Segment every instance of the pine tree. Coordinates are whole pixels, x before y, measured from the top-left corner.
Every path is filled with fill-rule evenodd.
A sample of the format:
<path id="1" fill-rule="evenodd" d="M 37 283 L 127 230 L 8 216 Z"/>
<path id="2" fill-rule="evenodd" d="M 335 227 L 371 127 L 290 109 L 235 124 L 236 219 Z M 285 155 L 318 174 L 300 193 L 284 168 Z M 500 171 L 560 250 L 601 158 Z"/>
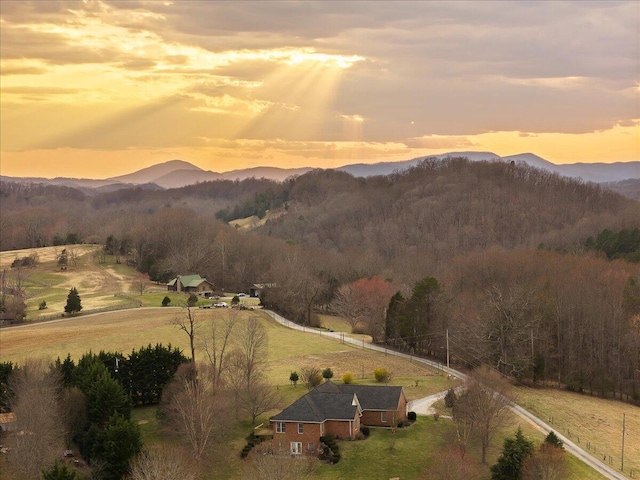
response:
<path id="1" fill-rule="evenodd" d="M 82 309 L 81 300 L 77 290 L 75 287 L 72 287 L 69 293 L 67 298 L 67 302 L 65 308 L 65 313 L 72 314 L 76 312 L 80 312 Z"/>
<path id="2" fill-rule="evenodd" d="M 521 475 L 522 468 L 525 461 L 533 451 L 533 442 L 525 438 L 519 426 L 514 438 L 505 438 L 502 453 L 498 459 L 496 464 L 491 467 L 491 480 L 519 480 Z"/>
<path id="3" fill-rule="evenodd" d="M 81 480 L 77 473 L 62 462 L 56 460 L 54 464 L 51 468 L 42 470 L 42 480 Z"/>

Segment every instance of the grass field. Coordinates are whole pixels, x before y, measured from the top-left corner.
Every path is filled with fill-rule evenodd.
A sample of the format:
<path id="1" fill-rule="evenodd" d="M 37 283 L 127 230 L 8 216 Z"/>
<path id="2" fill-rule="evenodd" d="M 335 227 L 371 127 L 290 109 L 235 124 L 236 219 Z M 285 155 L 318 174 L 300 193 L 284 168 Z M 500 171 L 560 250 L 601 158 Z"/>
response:
<path id="1" fill-rule="evenodd" d="M 45 315 L 62 310 L 70 286 L 78 286 L 84 307 L 83 314 L 76 317 L 16 327 L 0 329 L 0 361 L 11 361 L 20 364 L 28 357 L 63 358 L 69 353 L 76 360 L 87 351 L 111 350 L 126 353 L 149 344 L 171 344 L 189 352 L 188 337 L 175 326 L 175 319 L 185 316 L 185 296 L 166 292 L 165 287 L 148 283 L 143 296 L 134 290 L 135 270 L 111 260 L 99 265 L 91 254 L 94 247 L 88 247 L 74 267 L 61 272 L 54 263 L 55 251 L 39 249 L 40 265 L 28 271 L 27 287 L 30 319 L 38 318 L 37 303 L 45 298 L 49 308 L 43 311 Z M 258 310 L 194 309 L 199 325 L 199 337 L 206 336 L 211 324 L 227 315 L 239 315 L 241 320 L 256 315 L 265 327 L 269 337 L 269 379 L 282 395 L 284 407 L 307 391 L 301 384 L 295 387 L 288 382 L 290 372 L 306 367 L 331 368 L 337 382 L 345 372 L 353 373 L 358 383 L 373 383 L 373 369 L 384 366 L 394 374 L 392 384 L 403 386 L 410 400 L 447 389 L 454 384 L 434 370 L 418 363 L 340 343 L 334 339 L 286 329 Z M 633 467 L 636 477 L 640 477 L 640 408 L 617 402 L 553 390 L 535 390 L 518 388 L 518 402 L 545 421 L 554 420 L 552 425 L 585 448 L 587 440 L 596 456 L 610 458 L 617 469 L 620 461 L 622 413 L 626 413 L 625 474 Z M 342 443 L 343 460 L 336 466 L 319 468 L 318 478 L 423 478 L 422 473 L 432 459 L 431 455 L 451 432 L 451 424 L 444 418 L 437 422 L 423 418 L 417 424 L 390 437 L 390 432 L 378 429 L 367 441 Z M 242 463 L 235 455 L 242 447 L 250 425 L 242 421 L 233 431 L 225 449 L 215 454 L 232 456 L 230 460 L 222 460 L 215 478 L 238 478 Z M 150 443 L 161 441 L 154 407 L 134 410 L 134 418 L 140 422 L 145 440 Z M 543 436 L 526 422 L 514 416 L 497 437 L 513 434 L 518 425 L 523 425 L 524 432 L 539 443 Z M 573 457 L 570 461 L 571 479 L 595 479 L 602 478 Z M 348 325 L 335 317 L 321 316 L 322 327 L 350 335 Z M 139 308 L 95 314 L 85 314 L 86 310 L 141 305 L 156 308 Z M 0 253 L 0 265 L 9 265 L 15 257 L 30 254 L 26 251 Z M 496 438 L 489 454 L 490 463 L 496 460 L 503 442 Z M 159 307 L 166 294 L 172 299 L 170 308 Z M 257 300 L 243 297 L 241 303 L 253 307 Z M 197 359 L 204 359 L 202 345 L 198 343 L 196 353 Z M 265 423 L 274 412 L 270 412 L 258 420 Z M 200 299 L 200 305 L 212 302 Z M 395 449 L 387 448 L 392 441 Z M 222 299 L 229 302 L 231 296 Z"/>
<path id="2" fill-rule="evenodd" d="M 518 403 L 530 411 L 599 459 L 604 461 L 619 470 L 621 465 L 622 449 L 622 427 L 623 413 L 625 416 L 625 431 L 624 470 L 628 477 L 633 469 L 636 478 L 640 476 L 640 408 L 626 403 L 563 391 L 550 389 L 534 389 L 523 387 L 518 389 Z"/>

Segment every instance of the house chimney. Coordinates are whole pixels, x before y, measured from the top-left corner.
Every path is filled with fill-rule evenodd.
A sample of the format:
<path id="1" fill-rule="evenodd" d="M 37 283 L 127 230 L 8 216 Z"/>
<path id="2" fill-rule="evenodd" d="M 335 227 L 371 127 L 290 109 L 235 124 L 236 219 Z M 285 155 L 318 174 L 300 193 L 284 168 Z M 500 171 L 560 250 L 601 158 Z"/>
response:
<path id="1" fill-rule="evenodd" d="M 177 275 L 176 282 L 176 290 L 177 292 L 181 292 L 181 275 Z"/>

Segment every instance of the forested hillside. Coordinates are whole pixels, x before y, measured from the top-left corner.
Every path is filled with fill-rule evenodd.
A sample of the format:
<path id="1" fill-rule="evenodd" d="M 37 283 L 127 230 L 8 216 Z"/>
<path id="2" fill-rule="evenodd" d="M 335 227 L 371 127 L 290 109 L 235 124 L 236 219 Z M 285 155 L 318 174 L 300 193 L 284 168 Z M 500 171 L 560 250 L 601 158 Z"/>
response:
<path id="1" fill-rule="evenodd" d="M 640 281 L 636 239 L 640 221 L 640 203 L 604 189 L 526 166 L 452 159 L 428 159 L 411 169 L 388 176 L 357 178 L 343 172 L 319 170 L 280 183 L 264 180 L 216 181 L 164 191 L 135 188 L 89 196 L 70 188 L 0 183 L 0 245 L 3 250 L 76 242 L 99 243 L 160 283 L 177 274 L 201 274 L 220 291 L 246 291 L 254 283 L 277 285 L 264 291 L 263 303 L 300 322 L 314 324 L 317 311 L 334 311 L 352 319 L 353 328 L 371 334 L 376 341 L 420 354 L 443 357 L 444 330 L 450 329 L 455 361 L 470 365 L 486 363 L 516 377 L 533 381 L 551 380 L 574 388 L 637 399 L 640 368 Z M 241 215 L 262 215 L 276 208 L 282 213 L 254 231 L 240 232 L 222 221 Z"/>

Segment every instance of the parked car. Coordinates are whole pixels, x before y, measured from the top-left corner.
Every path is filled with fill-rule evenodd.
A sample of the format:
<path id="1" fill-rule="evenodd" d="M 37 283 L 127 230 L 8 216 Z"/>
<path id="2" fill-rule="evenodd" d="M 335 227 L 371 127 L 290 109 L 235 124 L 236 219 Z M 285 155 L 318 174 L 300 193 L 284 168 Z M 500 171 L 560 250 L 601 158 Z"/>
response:
<path id="1" fill-rule="evenodd" d="M 74 455 L 73 451 L 69 449 L 68 449 L 64 451 L 64 457 L 73 457 Z"/>
<path id="2" fill-rule="evenodd" d="M 239 297 L 245 297 L 246 295 L 245 293 L 241 292 L 236 295 Z"/>
<path id="3" fill-rule="evenodd" d="M 219 303 L 215 303 L 214 306 L 216 308 L 224 308 L 228 307 L 227 303 L 223 302 L 217 302 Z"/>

